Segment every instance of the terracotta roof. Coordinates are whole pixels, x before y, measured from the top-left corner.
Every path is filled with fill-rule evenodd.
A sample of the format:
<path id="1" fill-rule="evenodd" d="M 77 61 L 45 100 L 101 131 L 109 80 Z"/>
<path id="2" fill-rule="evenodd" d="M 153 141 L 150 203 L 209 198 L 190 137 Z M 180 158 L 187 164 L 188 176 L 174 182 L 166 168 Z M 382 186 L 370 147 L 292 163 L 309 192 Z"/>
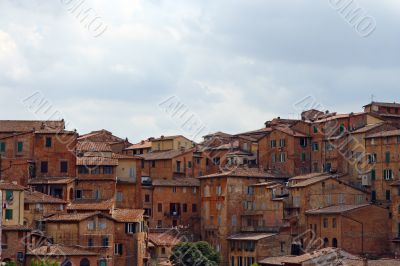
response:
<path id="1" fill-rule="evenodd" d="M 250 186 L 257 187 L 274 188 L 284 186 L 283 184 L 272 181 L 270 182 L 263 182 L 250 185 Z"/>
<path id="2" fill-rule="evenodd" d="M 331 175 L 326 174 L 324 175 L 318 176 L 311 178 L 305 180 L 291 186 L 290 187 L 290 188 L 294 188 L 307 187 L 307 186 L 315 184 L 323 181 L 329 179 L 333 178 L 332 177 Z"/>
<path id="3" fill-rule="evenodd" d="M 137 156 L 133 156 L 121 154 L 113 153 L 112 156 L 113 159 L 141 159 L 141 158 Z"/>
<path id="4" fill-rule="evenodd" d="M 132 145 L 126 148 L 125 150 L 141 149 L 145 149 L 153 147 L 152 146 L 152 142 L 148 140 L 144 140 L 140 142 Z"/>
<path id="5" fill-rule="evenodd" d="M 372 104 L 375 105 L 386 107 L 392 107 L 399 108 L 400 106 L 400 104 L 395 102 L 392 103 L 388 102 L 374 102 L 374 101 L 362 107 L 366 107 L 372 105 Z"/>
<path id="6" fill-rule="evenodd" d="M 214 137 L 214 138 L 219 137 L 228 138 L 232 136 L 233 135 L 223 132 L 219 131 L 217 132 L 208 134 L 204 136 L 203 137 L 203 138 L 207 138 Z"/>
<path id="7" fill-rule="evenodd" d="M 109 200 L 105 201 L 98 202 L 88 201 L 75 201 L 67 205 L 67 210 L 86 211 L 105 211 L 110 210 L 112 209 L 114 204 L 113 200 Z"/>
<path id="8" fill-rule="evenodd" d="M 63 129 L 65 128 L 65 124 L 63 120 L 58 121 L 34 120 L 0 120 L 0 132 L 23 132 L 39 130 L 44 129 L 50 130 L 51 129 L 55 130 L 59 129 Z"/>
<path id="9" fill-rule="evenodd" d="M 38 178 L 33 178 L 29 180 L 28 179 L 28 184 L 32 185 L 39 184 L 66 184 L 70 183 L 74 181 L 74 178 L 66 177 L 36 177 Z"/>
<path id="10" fill-rule="evenodd" d="M 392 136 L 400 136 L 400 129 L 397 129 L 395 130 L 382 131 L 377 133 L 376 133 L 365 136 L 366 139 L 371 138 L 389 137 Z"/>
<path id="11" fill-rule="evenodd" d="M 359 112 L 357 113 L 339 114 L 337 114 L 322 118 L 315 121 L 315 123 L 327 122 L 330 121 L 339 119 L 348 118 L 351 116 L 353 116 L 351 117 L 363 115 L 367 114 L 363 112 Z"/>
<path id="12" fill-rule="evenodd" d="M 155 186 L 169 186 L 173 187 L 175 186 L 192 187 L 196 187 L 200 186 L 200 180 L 196 178 L 175 178 L 173 179 L 156 179 L 152 181 L 152 185 Z"/>
<path id="13" fill-rule="evenodd" d="M 356 130 L 351 132 L 352 134 L 365 133 L 384 124 L 386 123 L 383 122 L 379 123 L 366 125 L 363 127 L 359 128 Z"/>
<path id="14" fill-rule="evenodd" d="M 77 160 L 76 165 L 81 166 L 101 166 L 99 165 L 106 166 L 117 166 L 118 164 L 118 159 L 116 159 L 105 157 L 91 157 L 86 156 L 82 157 L 77 157 Z"/>
<path id="15" fill-rule="evenodd" d="M 152 140 L 155 141 L 168 140 L 172 140 L 176 138 L 181 137 L 187 139 L 187 138 L 182 135 L 174 135 L 172 136 L 161 136 L 160 138 L 156 138 Z"/>
<path id="16" fill-rule="evenodd" d="M 174 246 L 182 242 L 179 237 L 180 236 L 175 236 L 171 234 L 167 233 L 149 233 L 148 236 L 148 240 L 156 246 Z"/>
<path id="17" fill-rule="evenodd" d="M 323 175 L 325 175 L 325 173 L 311 173 L 307 174 L 298 176 L 295 176 L 289 179 L 289 181 L 294 180 L 305 180 L 316 177 Z"/>
<path id="18" fill-rule="evenodd" d="M 372 206 L 369 204 L 362 204 L 358 205 L 339 205 L 331 206 L 323 208 L 315 209 L 306 211 L 306 214 L 314 215 L 315 214 L 338 214 L 353 210 L 369 206 Z"/>
<path id="19" fill-rule="evenodd" d="M 16 190 L 21 191 L 25 190 L 25 187 L 21 186 L 17 184 L 1 181 L 0 182 L 0 190 Z"/>
<path id="20" fill-rule="evenodd" d="M 64 246 L 55 244 L 47 246 L 43 246 L 30 250 L 28 250 L 27 255 L 40 256 L 92 256 L 97 256 L 97 253 L 91 252 L 81 248 L 75 247 Z"/>
<path id="21" fill-rule="evenodd" d="M 76 149 L 77 151 L 86 152 L 111 152 L 112 150 L 109 144 L 105 142 L 101 142 L 83 141 L 78 141 Z"/>
<path id="22" fill-rule="evenodd" d="M 66 201 L 62 200 L 63 199 L 56 198 L 46 194 L 36 191 L 34 191 L 26 190 L 24 194 L 24 202 L 27 203 L 36 203 L 55 204 L 66 204 Z"/>
<path id="23" fill-rule="evenodd" d="M 45 219 L 44 220 L 44 221 L 53 222 L 77 222 L 82 221 L 96 215 L 100 214 L 102 212 L 88 212 L 86 213 L 68 213 L 56 214 L 52 216 Z"/>
<path id="24" fill-rule="evenodd" d="M 28 227 L 21 225 L 2 225 L 2 230 L 7 231 L 31 231 L 32 229 Z"/>
<path id="25" fill-rule="evenodd" d="M 112 216 L 116 221 L 126 223 L 138 222 L 143 221 L 144 210 L 142 209 L 116 209 L 112 211 Z"/>
<path id="26" fill-rule="evenodd" d="M 292 129 L 292 128 L 285 126 L 278 126 L 273 128 L 275 129 L 282 132 L 295 137 L 308 137 L 307 135 L 300 132 Z"/>
<path id="27" fill-rule="evenodd" d="M 289 263 L 298 264 L 322 257 L 328 256 L 332 258 L 332 259 L 336 259 L 342 257 L 342 258 L 346 255 L 344 254 L 339 254 L 337 253 L 342 253 L 342 250 L 333 248 L 332 247 L 328 247 L 323 249 L 317 250 L 310 253 L 302 254 L 304 255 L 298 256 L 290 257 L 285 260 L 284 259 L 284 263 L 289 264 Z"/>
<path id="28" fill-rule="evenodd" d="M 157 151 L 151 152 L 144 154 L 138 156 L 142 158 L 145 160 L 165 160 L 172 159 L 181 155 L 191 152 L 193 152 L 193 149 L 189 149 L 189 150 L 177 150 L 161 151 Z"/>
<path id="29" fill-rule="evenodd" d="M 277 178 L 279 177 L 269 172 L 267 172 L 258 168 L 243 168 L 241 167 L 236 169 L 229 171 L 222 172 L 199 177 L 199 178 L 203 179 L 204 178 L 225 177 L 245 177 L 264 178 Z"/>
<path id="30" fill-rule="evenodd" d="M 273 257 L 269 257 L 262 260 L 258 261 L 259 264 L 276 265 L 284 265 L 283 262 L 290 258 L 296 257 L 293 255 L 286 255 L 288 256 Z"/>
<path id="31" fill-rule="evenodd" d="M 268 233 L 238 233 L 240 234 L 235 234 L 231 236 L 228 237 L 227 240 L 240 240 L 257 241 L 266 238 L 268 238 L 276 235 L 278 234 Z"/>

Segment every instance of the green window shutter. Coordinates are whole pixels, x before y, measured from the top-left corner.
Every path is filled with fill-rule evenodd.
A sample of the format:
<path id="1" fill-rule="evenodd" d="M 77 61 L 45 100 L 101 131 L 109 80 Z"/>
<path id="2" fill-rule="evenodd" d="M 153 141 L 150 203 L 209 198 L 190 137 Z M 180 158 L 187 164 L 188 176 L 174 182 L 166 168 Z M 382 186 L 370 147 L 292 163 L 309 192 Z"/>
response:
<path id="1" fill-rule="evenodd" d="M 6 200 L 9 201 L 13 199 L 13 191 L 11 190 L 6 190 Z"/>
<path id="2" fill-rule="evenodd" d="M 18 152 L 22 152 L 23 150 L 23 142 L 18 142 L 17 145 L 17 150 Z"/>
<path id="3" fill-rule="evenodd" d="M 341 124 L 340 127 L 340 132 L 344 132 L 345 127 L 344 124 Z"/>
<path id="4" fill-rule="evenodd" d="M 13 210 L 11 209 L 6 209 L 6 211 L 5 216 L 6 220 L 12 220 L 13 216 Z"/>
<path id="5" fill-rule="evenodd" d="M 0 152 L 5 152 L 6 146 L 5 142 L 1 142 L 0 145 Z"/>
<path id="6" fill-rule="evenodd" d="M 387 163 L 391 162 L 390 161 L 390 152 L 386 152 L 385 157 L 386 164 Z"/>
<path id="7" fill-rule="evenodd" d="M 315 125 L 313 128 L 314 133 L 318 133 L 318 129 Z"/>
<path id="8" fill-rule="evenodd" d="M 372 170 L 371 173 L 371 179 L 374 180 L 376 179 L 376 170 Z"/>

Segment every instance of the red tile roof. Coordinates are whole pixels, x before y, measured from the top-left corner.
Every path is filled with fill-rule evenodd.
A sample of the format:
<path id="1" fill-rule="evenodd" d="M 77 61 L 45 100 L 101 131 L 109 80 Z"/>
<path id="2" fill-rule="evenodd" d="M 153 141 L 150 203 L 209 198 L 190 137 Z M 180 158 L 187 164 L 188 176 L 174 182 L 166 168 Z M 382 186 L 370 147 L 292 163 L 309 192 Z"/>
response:
<path id="1" fill-rule="evenodd" d="M 107 143 L 103 142 L 95 142 L 89 141 L 83 140 L 85 141 L 78 141 L 76 149 L 79 152 L 112 152 L 111 146 Z"/>
<path id="2" fill-rule="evenodd" d="M 28 227 L 21 225 L 2 225 L 2 227 L 1 227 L 3 231 L 31 231 L 32 229 Z"/>
<path id="3" fill-rule="evenodd" d="M 74 181 L 74 178 L 66 177 L 36 177 L 38 178 L 33 178 L 28 180 L 28 184 L 32 185 L 39 184 L 68 184 Z"/>
<path id="4" fill-rule="evenodd" d="M 114 200 L 109 200 L 105 201 L 98 202 L 88 201 L 76 201 L 68 204 L 67 206 L 67 210 L 70 211 L 107 211 L 112 210 L 114 204 Z"/>
<path id="5" fill-rule="evenodd" d="M 168 233 L 149 233 L 148 236 L 148 240 L 156 246 L 174 246 L 182 242 L 179 237 Z"/>
<path id="6" fill-rule="evenodd" d="M 0 120 L 0 132 L 23 132 L 48 129 L 46 130 L 55 130 L 59 129 L 63 130 L 65 128 L 65 124 L 63 120 L 58 121 L 34 120 Z"/>
<path id="7" fill-rule="evenodd" d="M 306 211 L 305 213 L 310 215 L 323 214 L 338 214 L 361 208 L 363 208 L 369 206 L 373 206 L 370 204 L 361 204 L 359 205 L 339 205 L 331 206 L 323 208 L 315 209 Z"/>
<path id="8" fill-rule="evenodd" d="M 138 222 L 143 221 L 144 210 L 142 209 L 116 209 L 112 211 L 112 215 L 111 215 L 116 221 L 126 223 Z"/>
<path id="9" fill-rule="evenodd" d="M 400 136 L 400 129 L 395 129 L 397 130 L 391 130 L 378 132 L 373 134 L 370 134 L 364 137 L 367 139 L 370 138 L 378 138 L 387 137 L 396 136 Z"/>
<path id="10" fill-rule="evenodd" d="M 87 219 L 93 216 L 101 214 L 101 212 L 88 212 L 86 213 L 68 213 L 56 214 L 52 216 L 45 219 L 44 220 L 44 221 L 51 222 L 79 222 Z"/>
<path id="11" fill-rule="evenodd" d="M 145 160 L 165 160 L 172 159 L 174 158 L 190 152 L 193 152 L 193 149 L 188 149 L 190 150 L 176 150 L 162 151 L 158 151 L 150 152 L 145 154 L 139 155 L 137 155 Z"/>
<path id="12" fill-rule="evenodd" d="M 152 146 L 152 142 L 148 140 L 143 140 L 145 141 L 142 141 L 138 143 L 132 145 L 126 148 L 125 150 L 141 149 L 145 149 L 153 147 Z"/>
<path id="13" fill-rule="evenodd" d="M 182 187 L 199 187 L 200 185 L 200 180 L 196 178 L 174 178 L 172 179 L 156 179 L 152 181 L 153 188 L 154 187 L 158 186 L 175 187 L 173 186 Z"/>
<path id="14" fill-rule="evenodd" d="M 0 190 L 16 190 L 21 191 L 25 190 L 25 187 L 21 186 L 17 184 L 1 181 L 0 182 Z"/>
<path id="15" fill-rule="evenodd" d="M 294 188 L 307 187 L 307 186 L 315 184 L 329 179 L 333 178 L 332 176 L 328 174 L 323 174 L 325 175 L 320 175 L 310 178 L 309 178 L 294 185 L 290 186 L 290 188 Z"/>
<path id="16" fill-rule="evenodd" d="M 43 246 L 30 250 L 28 250 L 27 255 L 40 256 L 71 256 L 97 256 L 97 253 L 91 252 L 82 248 L 65 246 L 54 244 L 55 245 Z"/>
<path id="17" fill-rule="evenodd" d="M 77 160 L 76 165 L 81 166 L 101 166 L 99 165 L 106 166 L 117 166 L 118 164 L 118 159 L 116 159 L 105 157 L 89 157 L 86 156 L 82 157 L 77 157 Z"/>
<path id="18" fill-rule="evenodd" d="M 243 168 L 241 167 L 236 169 L 229 171 L 222 172 L 199 177 L 201 179 L 205 178 L 224 177 L 245 177 L 264 178 L 279 178 L 279 177 L 269 172 L 267 172 L 258 168 Z"/>
<path id="19" fill-rule="evenodd" d="M 36 191 L 32 191 L 26 190 L 24 194 L 24 202 L 27 203 L 35 203 L 54 204 L 66 204 L 66 201 L 62 200 L 63 199 L 56 198 L 46 194 Z"/>

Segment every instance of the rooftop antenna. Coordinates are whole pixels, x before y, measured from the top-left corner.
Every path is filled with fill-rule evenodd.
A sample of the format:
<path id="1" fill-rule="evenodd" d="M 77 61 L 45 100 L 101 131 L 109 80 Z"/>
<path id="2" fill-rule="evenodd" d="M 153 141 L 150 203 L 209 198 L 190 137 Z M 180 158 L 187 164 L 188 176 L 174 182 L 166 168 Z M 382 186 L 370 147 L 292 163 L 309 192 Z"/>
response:
<path id="1" fill-rule="evenodd" d="M 371 102 L 373 102 L 375 97 L 372 93 L 371 96 Z"/>

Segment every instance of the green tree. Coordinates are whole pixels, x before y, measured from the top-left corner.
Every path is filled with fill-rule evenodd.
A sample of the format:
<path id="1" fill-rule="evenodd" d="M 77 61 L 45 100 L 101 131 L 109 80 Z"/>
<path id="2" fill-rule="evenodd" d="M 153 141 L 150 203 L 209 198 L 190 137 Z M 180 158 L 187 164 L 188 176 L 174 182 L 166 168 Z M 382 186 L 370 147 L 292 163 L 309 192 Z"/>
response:
<path id="1" fill-rule="evenodd" d="M 44 260 L 44 259 L 41 260 L 35 259 L 31 261 L 31 266 L 60 266 L 60 263 L 56 261 L 47 259 Z"/>
<path id="2" fill-rule="evenodd" d="M 170 260 L 174 266 L 185 266 L 189 265 L 204 266 L 218 266 L 221 261 L 221 255 L 215 250 L 206 242 L 201 241 L 199 242 L 195 242 L 181 243 L 174 247 L 172 251 L 172 256 L 171 254 Z"/>
<path id="3" fill-rule="evenodd" d="M 16 262 L 12 261 L 8 261 L 10 262 L 6 262 L 5 265 L 6 266 L 16 266 L 17 265 Z"/>

